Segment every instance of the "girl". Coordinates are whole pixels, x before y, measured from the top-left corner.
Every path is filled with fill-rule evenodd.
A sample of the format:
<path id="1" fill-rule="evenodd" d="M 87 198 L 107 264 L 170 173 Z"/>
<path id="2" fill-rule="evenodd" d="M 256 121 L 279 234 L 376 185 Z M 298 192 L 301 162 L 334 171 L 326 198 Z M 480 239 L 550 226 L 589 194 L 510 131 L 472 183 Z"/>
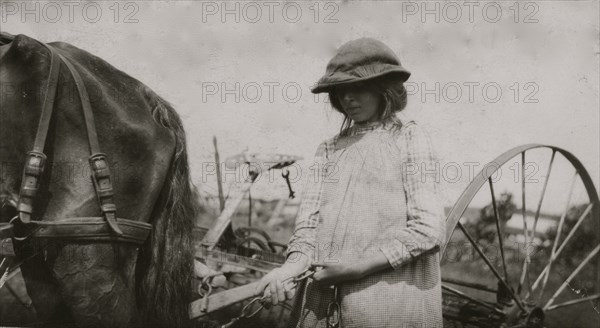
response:
<path id="1" fill-rule="evenodd" d="M 287 290 L 281 281 L 299 274 L 309 267 L 319 268 L 312 278 L 299 286 L 291 327 L 327 327 L 339 320 L 341 327 L 442 327 L 442 308 L 439 254 L 438 249 L 444 239 L 444 215 L 436 184 L 435 158 L 428 136 L 416 123 L 399 114 L 406 106 L 406 90 L 403 84 L 410 75 L 390 48 L 381 42 L 370 38 L 363 38 L 345 43 L 327 66 L 326 73 L 313 88 L 312 93 L 328 92 L 332 107 L 345 117 L 339 135 L 320 144 L 315 159 L 320 174 L 318 178 L 311 176 L 305 189 L 294 232 L 289 244 L 286 263 L 263 278 L 255 292 L 270 294 L 273 305 L 295 295 L 296 289 Z"/>

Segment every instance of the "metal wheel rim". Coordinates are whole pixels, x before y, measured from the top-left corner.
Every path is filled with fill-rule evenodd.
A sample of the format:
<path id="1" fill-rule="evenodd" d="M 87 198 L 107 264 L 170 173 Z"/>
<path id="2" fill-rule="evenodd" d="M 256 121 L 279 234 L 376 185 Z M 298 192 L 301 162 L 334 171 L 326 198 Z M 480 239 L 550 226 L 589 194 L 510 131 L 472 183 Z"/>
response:
<path id="1" fill-rule="evenodd" d="M 570 164 L 575 170 L 575 177 L 578 176 L 583 184 L 589 198 L 588 208 L 586 208 L 587 214 L 584 213 L 578 222 L 582 221 L 585 217 L 591 215 L 591 219 L 595 221 L 594 231 L 598 237 L 600 234 L 600 212 L 599 208 L 600 202 L 598 195 L 593 182 L 587 171 L 580 161 L 571 153 L 563 149 L 557 147 L 539 144 L 528 144 L 511 149 L 502 154 L 485 166 L 474 178 L 463 192 L 453 207 L 448 214 L 446 220 L 446 237 L 441 250 L 442 257 L 446 255 L 447 246 L 453 235 L 456 227 L 462 230 L 464 235 L 468 234 L 460 224 L 460 220 L 478 192 L 482 189 L 486 183 L 490 183 L 490 189 L 492 196 L 496 218 L 496 222 L 498 222 L 498 215 L 491 176 L 501 167 L 509 161 L 520 155 L 521 155 L 524 163 L 525 153 L 530 150 L 540 148 L 547 148 L 553 151 L 549 166 L 550 171 L 556 153 L 561 154 Z M 543 306 L 542 316 L 544 311 L 548 311 L 561 306 L 567 306 L 600 298 L 600 260 L 598 260 L 596 265 L 595 294 L 589 297 L 577 301 L 570 304 L 552 305 L 552 301 L 557 294 L 561 292 L 560 287 L 548 303 Z M 530 297 L 529 293 L 523 298 L 519 295 L 515 295 L 513 290 L 513 298 L 522 315 L 540 314 L 540 307 L 531 307 L 531 304 L 524 304 L 523 299 Z M 586 257 L 585 263 L 577 267 L 567 281 L 575 276 L 579 270 L 600 252 L 600 245 L 597 245 Z M 479 301 L 444 284 L 443 287 L 446 291 L 456 294 L 475 303 Z M 505 284 L 510 287 L 505 278 L 501 277 L 501 274 L 495 270 L 493 266 L 486 262 L 489 268 L 493 271 L 499 281 L 499 286 Z M 540 202 L 539 201 L 536 217 L 536 221 L 546 188 L 548 177 L 547 177 L 544 185 Z M 497 168 L 490 172 L 485 168 L 493 164 Z M 504 270 L 506 270 L 506 262 L 502 253 L 502 258 Z M 544 270 L 537 278 L 534 288 L 538 281 L 545 272 Z M 546 274 L 546 281 L 551 272 L 551 268 L 547 267 L 549 273 Z M 489 303 L 481 302 L 483 307 L 491 305 Z M 572 230 L 574 231 L 579 227 L 578 223 Z M 499 227 L 498 233 L 502 232 Z M 473 240 L 469 240 L 473 245 Z M 566 242 L 560 246 L 565 246 Z M 525 212 L 524 206 L 522 211 Z"/>

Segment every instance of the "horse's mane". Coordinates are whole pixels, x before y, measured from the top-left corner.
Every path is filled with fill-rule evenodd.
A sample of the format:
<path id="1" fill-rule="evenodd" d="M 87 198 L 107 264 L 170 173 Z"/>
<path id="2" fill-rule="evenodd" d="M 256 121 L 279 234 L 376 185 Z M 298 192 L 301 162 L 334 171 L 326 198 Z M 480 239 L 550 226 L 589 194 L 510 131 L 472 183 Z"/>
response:
<path id="1" fill-rule="evenodd" d="M 182 327 L 188 320 L 188 305 L 192 298 L 193 260 L 193 246 L 191 236 L 193 221 L 199 209 L 199 204 L 190 179 L 185 132 L 180 119 L 171 105 L 148 88 L 143 90 L 152 107 L 154 121 L 173 132 L 176 142 L 176 148 L 162 189 L 152 214 L 153 233 L 140 252 L 136 271 L 138 304 L 146 325 L 171 326 Z"/>

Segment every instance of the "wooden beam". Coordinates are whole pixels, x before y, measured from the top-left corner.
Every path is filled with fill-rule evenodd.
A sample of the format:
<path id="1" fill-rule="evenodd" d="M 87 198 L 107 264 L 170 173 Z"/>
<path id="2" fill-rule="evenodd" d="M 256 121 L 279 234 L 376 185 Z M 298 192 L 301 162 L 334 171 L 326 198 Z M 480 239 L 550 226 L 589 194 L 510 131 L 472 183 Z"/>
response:
<path id="1" fill-rule="evenodd" d="M 210 263 L 210 261 L 219 263 L 232 265 L 267 273 L 282 265 L 281 256 L 273 253 L 261 252 L 261 258 L 254 258 L 243 256 L 244 255 L 233 254 L 205 247 L 201 247 L 196 253 L 195 256 L 197 259 L 201 259 Z M 272 253 L 272 257 L 268 256 Z"/>
<path id="2" fill-rule="evenodd" d="M 211 295 L 209 295 L 207 299 L 202 298 L 190 303 L 189 310 L 189 315 L 190 319 L 195 319 L 213 312 L 224 308 L 233 304 L 241 302 L 255 296 L 254 291 L 259 282 L 256 282 L 234 288 Z"/>
<path id="3" fill-rule="evenodd" d="M 236 195 L 228 200 L 224 209 L 204 237 L 202 241 L 202 244 L 209 247 L 209 249 L 213 249 L 217 243 L 220 239 L 224 232 L 231 223 L 231 219 L 237 208 L 241 202 L 245 194 L 249 189 L 252 185 L 254 180 L 252 180 L 244 183 L 241 188 L 236 194 Z"/>
<path id="4" fill-rule="evenodd" d="M 215 156 L 216 172 L 217 176 L 218 192 L 220 211 L 221 213 L 224 209 L 225 203 L 225 199 L 223 193 L 223 186 L 222 179 L 220 158 L 217 145 L 217 140 L 216 136 L 213 136 L 213 143 L 215 151 Z"/>

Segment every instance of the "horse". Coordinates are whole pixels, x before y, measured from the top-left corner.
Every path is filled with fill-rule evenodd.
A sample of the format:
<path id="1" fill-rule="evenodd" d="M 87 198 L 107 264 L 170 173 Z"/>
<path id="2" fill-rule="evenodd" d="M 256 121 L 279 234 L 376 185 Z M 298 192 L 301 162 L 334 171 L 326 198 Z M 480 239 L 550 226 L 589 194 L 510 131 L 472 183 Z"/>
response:
<path id="1" fill-rule="evenodd" d="M 0 159 L 3 169 L 0 178 L 0 204 L 4 204 L 0 220 L 14 229 L 14 250 L 27 290 L 40 322 L 62 325 L 70 323 L 84 327 L 188 326 L 188 304 L 192 300 L 193 266 L 192 231 L 195 217 L 200 208 L 190 176 L 185 135 L 181 120 L 172 106 L 145 85 L 96 56 L 65 42 L 43 43 L 27 36 L 0 33 L 0 75 L 2 90 L 0 109 Z"/>

